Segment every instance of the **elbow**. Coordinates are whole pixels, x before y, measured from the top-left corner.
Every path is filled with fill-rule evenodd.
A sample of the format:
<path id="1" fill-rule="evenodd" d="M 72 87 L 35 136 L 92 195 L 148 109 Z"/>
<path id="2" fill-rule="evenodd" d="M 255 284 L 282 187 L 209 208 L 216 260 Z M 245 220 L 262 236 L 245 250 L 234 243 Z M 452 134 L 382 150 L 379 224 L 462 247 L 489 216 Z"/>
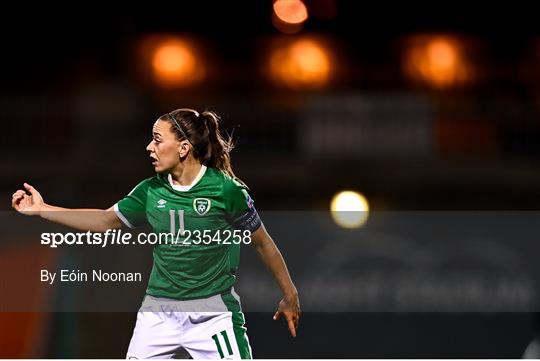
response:
<path id="1" fill-rule="evenodd" d="M 104 232 L 110 229 L 116 229 L 121 228 L 121 224 L 118 218 L 114 212 L 115 211 L 105 210 L 101 210 L 100 212 L 98 226 L 96 230 L 98 232 Z"/>

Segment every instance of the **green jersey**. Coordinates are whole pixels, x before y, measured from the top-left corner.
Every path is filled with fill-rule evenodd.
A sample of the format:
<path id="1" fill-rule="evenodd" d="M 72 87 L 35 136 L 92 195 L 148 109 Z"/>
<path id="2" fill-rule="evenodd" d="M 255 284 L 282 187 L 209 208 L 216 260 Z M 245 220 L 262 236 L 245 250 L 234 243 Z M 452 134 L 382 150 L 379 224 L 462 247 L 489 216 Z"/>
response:
<path id="1" fill-rule="evenodd" d="M 260 228 L 261 222 L 245 186 L 222 172 L 214 168 L 202 166 L 201 170 L 191 186 L 174 185 L 170 174 L 166 175 L 160 174 L 142 181 L 124 198 L 113 207 L 119 217 L 130 229 L 149 224 L 156 235 L 170 235 L 169 241 L 156 244 L 153 251 L 153 266 L 146 293 L 153 296 L 184 300 L 207 297 L 224 292 L 231 288 L 235 281 L 235 272 L 239 263 L 240 244 L 250 242 L 250 233 Z"/>

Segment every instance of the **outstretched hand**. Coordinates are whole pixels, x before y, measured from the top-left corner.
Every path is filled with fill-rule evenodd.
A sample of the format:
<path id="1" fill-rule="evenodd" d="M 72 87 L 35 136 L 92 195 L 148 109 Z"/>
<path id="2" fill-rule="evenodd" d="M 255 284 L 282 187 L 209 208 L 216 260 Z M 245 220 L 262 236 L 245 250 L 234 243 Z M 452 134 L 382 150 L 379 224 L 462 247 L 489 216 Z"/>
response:
<path id="1" fill-rule="evenodd" d="M 278 320 L 282 314 L 284 316 L 288 326 L 290 332 L 293 337 L 296 337 L 299 320 L 301 314 L 298 295 L 289 298 L 285 297 L 279 303 L 278 309 L 272 319 Z"/>
<path id="2" fill-rule="evenodd" d="M 18 190 L 13 194 L 12 199 L 12 207 L 19 212 L 26 215 L 34 215 L 39 214 L 44 204 L 43 198 L 37 190 L 33 187 L 27 183 L 24 183 L 24 188 L 27 190 Z"/>

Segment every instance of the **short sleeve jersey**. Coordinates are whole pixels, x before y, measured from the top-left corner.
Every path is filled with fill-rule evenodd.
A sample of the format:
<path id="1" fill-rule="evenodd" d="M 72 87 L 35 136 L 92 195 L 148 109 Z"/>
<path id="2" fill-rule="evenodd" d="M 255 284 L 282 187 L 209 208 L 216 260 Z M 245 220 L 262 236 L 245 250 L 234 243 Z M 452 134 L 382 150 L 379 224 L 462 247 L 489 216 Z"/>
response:
<path id="1" fill-rule="evenodd" d="M 124 198 L 113 207 L 124 224 L 131 228 L 149 225 L 155 234 L 183 235 L 174 242 L 161 242 L 155 245 L 153 251 L 153 266 L 146 293 L 153 296 L 184 300 L 208 297 L 225 291 L 231 288 L 235 281 L 235 272 L 239 264 L 240 244 L 247 243 L 249 238 L 242 238 L 257 230 L 262 224 L 245 185 L 214 168 L 202 166 L 201 170 L 191 186 L 173 185 L 171 175 L 158 174 L 141 182 Z"/>

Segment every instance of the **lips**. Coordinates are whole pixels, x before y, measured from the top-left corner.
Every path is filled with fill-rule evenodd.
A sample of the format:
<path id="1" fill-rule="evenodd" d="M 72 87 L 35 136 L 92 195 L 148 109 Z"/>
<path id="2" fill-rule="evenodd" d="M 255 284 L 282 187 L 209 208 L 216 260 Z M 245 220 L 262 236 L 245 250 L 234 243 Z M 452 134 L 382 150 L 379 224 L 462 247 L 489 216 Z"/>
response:
<path id="1" fill-rule="evenodd" d="M 156 165 L 158 161 L 157 162 L 157 158 L 153 157 L 155 156 L 150 155 L 151 161 L 152 159 L 152 164 L 155 165 Z"/>

